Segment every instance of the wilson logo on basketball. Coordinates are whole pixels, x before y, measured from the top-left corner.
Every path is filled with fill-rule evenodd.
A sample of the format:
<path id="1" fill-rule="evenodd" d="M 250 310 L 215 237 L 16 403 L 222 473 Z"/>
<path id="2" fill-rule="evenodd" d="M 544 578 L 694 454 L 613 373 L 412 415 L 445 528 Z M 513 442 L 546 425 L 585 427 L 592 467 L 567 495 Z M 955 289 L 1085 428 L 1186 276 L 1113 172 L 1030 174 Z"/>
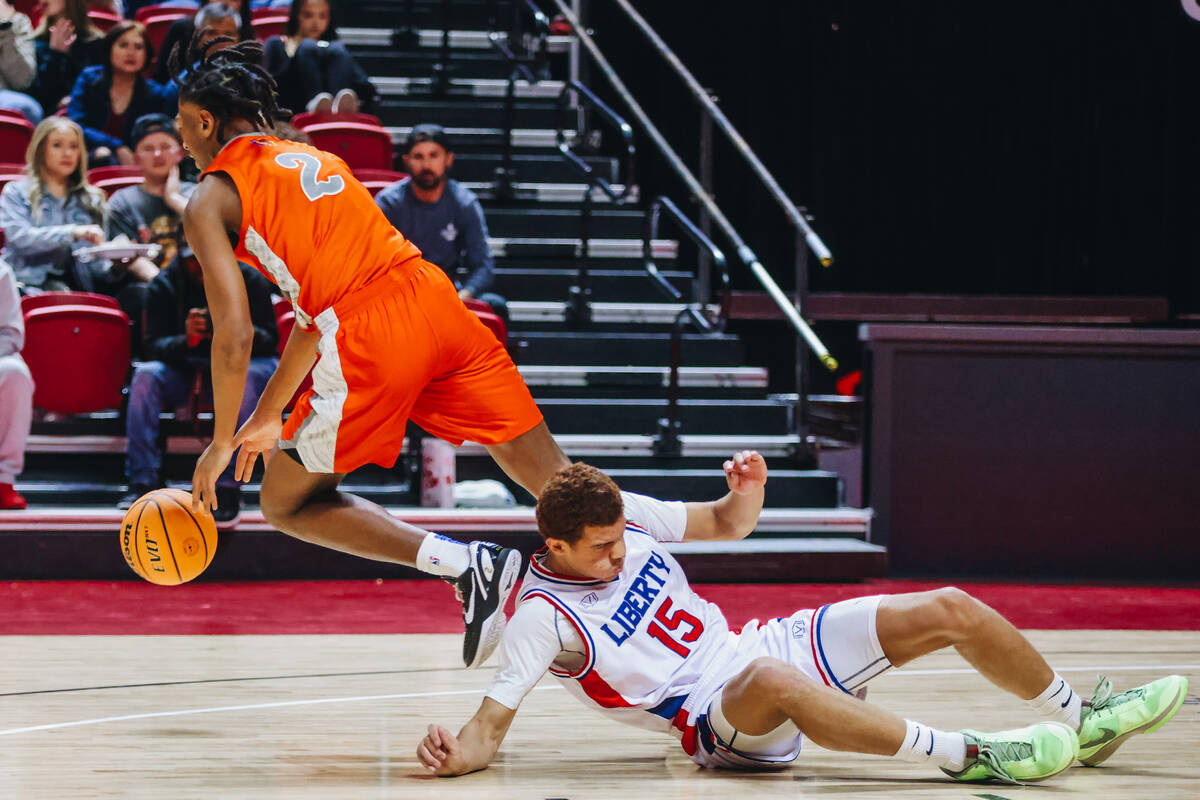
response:
<path id="1" fill-rule="evenodd" d="M 182 550 L 185 555 L 192 556 L 198 553 L 200 549 L 200 542 L 195 538 L 190 537 L 185 539 L 182 545 Z"/>

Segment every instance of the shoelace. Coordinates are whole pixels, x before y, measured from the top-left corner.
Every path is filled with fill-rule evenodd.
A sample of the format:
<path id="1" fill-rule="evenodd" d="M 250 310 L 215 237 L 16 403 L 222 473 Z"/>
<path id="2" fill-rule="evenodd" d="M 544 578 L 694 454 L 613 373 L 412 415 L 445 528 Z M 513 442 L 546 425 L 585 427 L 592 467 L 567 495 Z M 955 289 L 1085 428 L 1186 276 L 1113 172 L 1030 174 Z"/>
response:
<path id="1" fill-rule="evenodd" d="M 1018 761 L 1030 757 L 1032 753 L 1032 747 L 1029 743 L 1015 742 L 998 742 L 996 743 L 980 743 L 978 747 L 977 760 L 985 765 L 994 777 L 1006 783 L 1017 785 L 1023 785 L 1023 783 L 1011 776 L 1003 766 L 1003 761 Z"/>
<path id="2" fill-rule="evenodd" d="M 1144 694 L 1144 687 L 1139 687 L 1114 695 L 1112 691 L 1112 683 L 1105 676 L 1100 675 L 1090 703 L 1090 708 L 1086 716 L 1105 709 L 1111 710 L 1116 706 L 1129 701 L 1142 698 Z"/>

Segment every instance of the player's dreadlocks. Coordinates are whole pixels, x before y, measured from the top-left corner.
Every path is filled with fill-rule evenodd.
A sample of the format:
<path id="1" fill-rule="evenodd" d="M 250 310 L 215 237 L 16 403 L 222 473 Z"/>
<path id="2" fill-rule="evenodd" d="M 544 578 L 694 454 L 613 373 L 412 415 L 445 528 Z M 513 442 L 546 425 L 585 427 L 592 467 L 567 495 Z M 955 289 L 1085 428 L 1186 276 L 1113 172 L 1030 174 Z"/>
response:
<path id="1" fill-rule="evenodd" d="M 218 121 L 218 140 L 224 141 L 224 125 L 235 119 L 245 119 L 270 129 L 276 122 L 290 119 L 292 111 L 279 107 L 274 78 L 262 65 L 262 45 L 255 41 L 237 42 L 226 48 L 213 50 L 217 46 L 235 41 L 227 37 L 216 37 L 200 46 L 203 30 L 197 30 L 188 46 L 177 45 L 170 54 L 169 67 L 179 86 L 179 101 L 194 103 L 210 111 Z"/>

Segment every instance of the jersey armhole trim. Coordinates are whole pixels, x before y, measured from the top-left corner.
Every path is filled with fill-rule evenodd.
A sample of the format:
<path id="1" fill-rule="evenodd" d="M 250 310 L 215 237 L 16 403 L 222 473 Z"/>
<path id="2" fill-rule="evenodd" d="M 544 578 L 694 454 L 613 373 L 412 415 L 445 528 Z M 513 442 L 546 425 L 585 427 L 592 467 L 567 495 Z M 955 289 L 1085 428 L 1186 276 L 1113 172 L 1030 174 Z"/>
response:
<path id="1" fill-rule="evenodd" d="M 573 673 L 568 671 L 555 669 L 552 665 L 549 669 L 550 673 L 556 677 L 582 680 L 591 671 L 595 661 L 595 648 L 590 636 L 581 622 L 569 608 L 557 598 L 544 590 L 538 589 L 532 589 L 522 595 L 521 603 L 531 598 L 539 598 L 544 600 L 567 619 L 576 629 L 587 651 L 585 655 L 584 664 L 578 671 Z"/>

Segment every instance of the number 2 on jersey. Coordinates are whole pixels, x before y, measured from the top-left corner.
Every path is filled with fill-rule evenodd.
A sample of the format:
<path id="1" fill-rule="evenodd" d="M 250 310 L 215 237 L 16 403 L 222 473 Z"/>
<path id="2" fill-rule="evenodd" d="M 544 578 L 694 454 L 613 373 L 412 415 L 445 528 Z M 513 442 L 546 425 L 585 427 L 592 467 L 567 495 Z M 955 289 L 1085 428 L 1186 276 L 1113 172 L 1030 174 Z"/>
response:
<path id="1" fill-rule="evenodd" d="M 324 196 L 329 195 L 335 195 L 343 191 L 345 187 L 345 180 L 339 175 L 334 175 L 321 181 L 317 178 L 321 164 L 315 156 L 305 153 L 281 153 L 275 157 L 276 164 L 289 169 L 299 169 L 301 188 L 309 201 L 314 202 Z"/>
<path id="2" fill-rule="evenodd" d="M 673 603 L 670 597 L 666 597 L 654 615 L 655 621 L 651 621 L 647 629 L 647 633 L 662 643 L 681 657 L 686 658 L 692 649 L 684 645 L 697 641 L 704 630 L 703 624 L 698 618 L 683 609 L 679 609 L 672 615 L 668 616 Z M 690 630 L 682 636 L 681 641 L 676 641 L 666 631 L 675 631 L 685 622 L 690 626 Z M 662 627 L 657 623 L 662 623 Z"/>

